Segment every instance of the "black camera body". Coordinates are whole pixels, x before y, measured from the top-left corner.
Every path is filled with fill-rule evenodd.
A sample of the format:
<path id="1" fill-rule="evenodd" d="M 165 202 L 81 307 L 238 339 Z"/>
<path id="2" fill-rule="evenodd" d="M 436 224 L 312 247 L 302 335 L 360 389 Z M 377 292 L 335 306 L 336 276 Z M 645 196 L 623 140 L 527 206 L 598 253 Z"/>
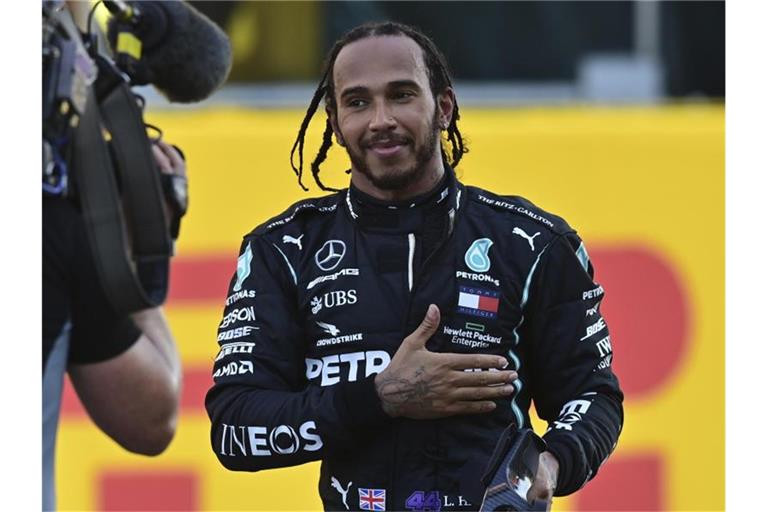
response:
<path id="1" fill-rule="evenodd" d="M 58 12 L 61 8 L 62 2 L 43 2 L 42 50 L 43 78 L 42 90 L 43 138 L 43 192 L 52 195 L 62 195 L 68 192 L 68 168 L 66 151 L 71 140 L 72 132 L 85 110 L 88 90 L 97 78 L 97 68 L 85 48 L 75 27 L 64 22 Z"/>
<path id="2" fill-rule="evenodd" d="M 76 201 L 81 212 L 102 285 L 115 311 L 129 313 L 162 304 L 167 294 L 170 261 L 173 245 L 164 207 L 164 196 L 160 173 L 155 163 L 143 118 L 143 99 L 133 93 L 131 79 L 110 57 L 98 51 L 96 40 L 90 33 L 83 35 L 76 26 L 70 12 L 59 2 L 43 2 L 43 174 L 42 179 L 43 193 Z"/>
<path id="3" fill-rule="evenodd" d="M 75 199 L 79 205 L 104 291 L 117 312 L 128 313 L 162 304 L 167 294 L 169 263 L 181 216 L 187 211 L 186 179 L 178 176 L 162 179 L 154 160 L 143 114 L 144 100 L 130 88 L 151 83 L 172 101 L 190 103 L 205 99 L 227 79 L 231 66 L 231 47 L 227 35 L 209 19 L 182 0 L 146 1 L 101 0 L 112 16 L 107 25 L 107 38 L 114 53 L 101 52 L 90 28 L 85 36 L 79 30 L 62 0 L 43 1 L 43 193 Z M 166 200 L 172 218 L 166 218 Z"/>

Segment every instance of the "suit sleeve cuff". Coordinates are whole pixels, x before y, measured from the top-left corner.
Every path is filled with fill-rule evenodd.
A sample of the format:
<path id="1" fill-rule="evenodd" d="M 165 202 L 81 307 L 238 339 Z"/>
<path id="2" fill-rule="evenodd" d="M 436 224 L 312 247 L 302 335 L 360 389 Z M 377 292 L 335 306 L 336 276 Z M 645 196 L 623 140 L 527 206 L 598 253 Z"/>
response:
<path id="1" fill-rule="evenodd" d="M 353 431 L 361 428 L 375 426 L 387 421 L 391 418 L 384 412 L 374 384 L 375 374 L 359 381 L 342 383 L 336 397 L 336 404 L 338 412 L 343 424 L 348 426 Z"/>
<path id="2" fill-rule="evenodd" d="M 584 465 L 578 462 L 586 459 L 584 454 L 578 455 L 580 450 L 577 444 L 568 439 L 564 439 L 563 436 L 549 436 L 545 435 L 544 438 L 547 444 L 547 451 L 553 454 L 558 461 L 559 467 L 557 485 L 554 494 L 556 496 L 565 496 L 571 494 L 581 488 L 589 479 L 589 475 L 584 473 Z"/>

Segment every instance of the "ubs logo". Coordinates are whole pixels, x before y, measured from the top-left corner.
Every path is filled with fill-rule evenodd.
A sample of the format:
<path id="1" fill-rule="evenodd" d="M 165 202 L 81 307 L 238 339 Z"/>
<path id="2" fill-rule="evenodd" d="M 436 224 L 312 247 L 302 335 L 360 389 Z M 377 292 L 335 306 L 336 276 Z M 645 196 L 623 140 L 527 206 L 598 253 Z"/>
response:
<path id="1" fill-rule="evenodd" d="M 346 246 L 344 242 L 339 240 L 328 240 L 315 254 L 315 262 L 320 269 L 324 271 L 330 271 L 338 266 L 345 254 L 346 250 Z"/>
<path id="2" fill-rule="evenodd" d="M 338 306 L 357 304 L 357 292 L 354 288 L 350 290 L 338 290 L 326 293 L 321 297 L 314 296 L 310 302 L 312 314 L 316 314 L 324 308 L 329 309 Z"/>

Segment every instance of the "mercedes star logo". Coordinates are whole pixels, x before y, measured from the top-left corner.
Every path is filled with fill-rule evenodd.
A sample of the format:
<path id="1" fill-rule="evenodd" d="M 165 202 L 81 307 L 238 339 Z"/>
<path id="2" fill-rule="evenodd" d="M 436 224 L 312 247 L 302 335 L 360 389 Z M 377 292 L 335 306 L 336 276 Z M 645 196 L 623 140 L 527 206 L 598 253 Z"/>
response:
<path id="1" fill-rule="evenodd" d="M 346 251 L 346 246 L 344 242 L 339 240 L 328 240 L 315 254 L 315 262 L 320 269 L 324 271 L 330 271 L 337 267 L 344 256 Z"/>

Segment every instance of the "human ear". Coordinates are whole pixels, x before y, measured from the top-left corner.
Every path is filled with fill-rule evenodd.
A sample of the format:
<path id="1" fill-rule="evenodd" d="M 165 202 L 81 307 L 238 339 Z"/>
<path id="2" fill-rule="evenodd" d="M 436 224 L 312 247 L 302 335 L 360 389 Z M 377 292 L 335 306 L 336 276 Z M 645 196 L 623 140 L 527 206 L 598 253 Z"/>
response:
<path id="1" fill-rule="evenodd" d="M 338 126 L 337 119 L 335 112 L 330 108 L 326 106 L 326 112 L 328 116 L 328 120 L 330 121 L 331 125 L 337 144 L 342 147 L 345 147 L 345 142 L 340 130 Z"/>
<path id="2" fill-rule="evenodd" d="M 455 101 L 455 97 L 452 88 L 448 87 L 441 93 L 437 97 L 437 108 L 439 113 L 438 118 L 441 129 L 447 129 L 452 120 Z"/>

